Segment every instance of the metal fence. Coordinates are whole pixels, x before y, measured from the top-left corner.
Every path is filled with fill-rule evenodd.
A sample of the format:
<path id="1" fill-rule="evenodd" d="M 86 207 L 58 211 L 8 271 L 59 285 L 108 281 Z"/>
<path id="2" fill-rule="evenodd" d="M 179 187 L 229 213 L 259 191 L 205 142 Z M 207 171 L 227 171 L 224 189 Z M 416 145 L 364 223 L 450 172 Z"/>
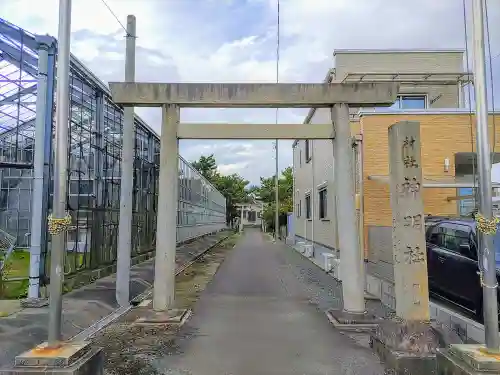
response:
<path id="1" fill-rule="evenodd" d="M 47 215 L 51 212 L 53 181 L 53 142 L 55 111 L 55 71 L 57 42 L 53 37 L 33 35 L 0 18 L 0 229 L 14 237 L 18 251 L 30 249 L 31 265 L 39 262 L 40 276 L 48 274 L 50 259 L 50 238 L 47 234 Z M 70 71 L 70 95 L 68 167 L 68 188 L 67 207 L 72 217 L 75 229 L 68 234 L 65 272 L 69 274 L 114 263 L 116 259 L 119 211 L 123 109 L 112 101 L 107 86 L 72 55 Z M 160 148 L 158 135 L 136 115 L 135 122 L 135 144 L 132 249 L 133 255 L 152 250 L 155 244 Z M 177 240 L 181 242 L 225 228 L 225 198 L 183 159 L 179 157 L 179 202 Z"/>

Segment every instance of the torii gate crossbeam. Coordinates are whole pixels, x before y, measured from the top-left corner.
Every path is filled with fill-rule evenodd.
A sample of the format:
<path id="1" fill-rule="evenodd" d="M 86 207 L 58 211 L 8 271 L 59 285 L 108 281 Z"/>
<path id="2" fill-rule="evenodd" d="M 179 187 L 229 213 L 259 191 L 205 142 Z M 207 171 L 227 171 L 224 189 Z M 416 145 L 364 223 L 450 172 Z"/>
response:
<path id="1" fill-rule="evenodd" d="M 384 105 L 388 106 L 393 104 L 397 96 L 398 84 L 392 83 L 325 83 L 321 84 L 289 83 L 272 84 L 264 83 L 245 84 L 233 83 L 153 83 L 127 82 L 123 83 L 111 82 L 109 84 L 113 99 L 117 103 L 125 106 L 144 107 L 161 106 L 167 104 L 173 104 L 183 107 L 224 108 L 293 108 L 330 107 L 335 103 L 344 103 L 358 107 L 371 107 Z"/>
<path id="2" fill-rule="evenodd" d="M 234 129 L 230 129 L 230 124 L 208 124 L 205 129 L 202 124 L 180 124 L 180 107 L 286 108 L 295 107 L 331 107 L 332 123 L 328 125 L 314 125 L 306 124 L 266 126 L 273 139 L 307 138 L 332 139 L 335 155 L 334 180 L 336 193 L 338 197 L 339 227 L 342 269 L 345 276 L 343 283 L 344 310 L 349 313 L 365 314 L 363 256 L 358 239 L 355 209 L 355 199 L 349 115 L 349 106 L 364 107 L 389 106 L 396 100 L 399 84 L 390 82 L 376 83 L 269 84 L 265 83 L 250 84 L 228 83 L 122 83 L 112 82 L 110 86 L 113 101 L 123 106 L 146 107 L 163 107 L 157 229 L 153 308 L 157 311 L 166 311 L 172 307 L 174 299 L 178 174 L 177 157 L 170 157 L 178 154 L 178 138 L 205 139 L 244 139 L 263 139 L 263 128 L 256 124 L 234 125 Z"/>
<path id="3" fill-rule="evenodd" d="M 240 139 L 263 140 L 288 139 L 288 140 L 305 139 L 332 139 L 334 134 L 333 123 L 327 124 L 247 124 L 241 123 L 237 124 L 231 123 L 180 123 L 178 127 L 177 136 L 180 139 Z"/>

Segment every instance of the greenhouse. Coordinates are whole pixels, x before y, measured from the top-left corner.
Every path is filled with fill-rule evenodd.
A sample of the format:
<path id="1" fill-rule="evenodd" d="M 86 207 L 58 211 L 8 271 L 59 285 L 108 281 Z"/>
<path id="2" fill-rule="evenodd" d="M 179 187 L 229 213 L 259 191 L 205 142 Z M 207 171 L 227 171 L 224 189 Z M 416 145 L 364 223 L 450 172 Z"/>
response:
<path id="1" fill-rule="evenodd" d="M 47 281 L 50 254 L 50 237 L 47 233 L 47 217 L 51 211 L 52 202 L 55 102 L 55 73 L 57 41 L 54 37 L 34 35 L 0 18 L 0 245 L 4 257 L 9 250 L 16 249 L 15 253 L 25 252 L 31 266 L 31 278 L 34 265 L 39 271 L 40 285 Z M 71 55 L 70 74 L 70 115 L 68 120 L 70 144 L 68 151 L 67 209 L 73 219 L 73 229 L 68 233 L 65 273 L 71 274 L 112 264 L 116 261 L 118 232 L 123 110 L 112 101 L 107 85 L 101 81 L 76 58 Z M 158 134 L 136 115 L 135 120 L 135 145 L 132 248 L 133 256 L 154 250 L 155 243 L 160 144 Z M 177 242 L 183 242 L 224 228 L 226 220 L 226 199 L 179 155 L 179 200 L 177 224 Z M 17 277 L 28 279 L 28 274 Z"/>

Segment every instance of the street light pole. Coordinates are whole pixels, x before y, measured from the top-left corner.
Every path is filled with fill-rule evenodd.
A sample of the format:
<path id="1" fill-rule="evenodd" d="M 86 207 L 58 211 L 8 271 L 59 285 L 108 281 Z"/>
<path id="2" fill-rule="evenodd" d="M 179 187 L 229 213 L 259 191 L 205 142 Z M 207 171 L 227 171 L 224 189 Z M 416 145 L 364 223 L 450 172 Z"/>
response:
<path id="1" fill-rule="evenodd" d="M 52 347 L 57 345 L 62 338 L 61 329 L 62 301 L 62 287 L 64 272 L 64 258 L 66 250 L 66 232 L 68 224 L 65 220 L 66 216 L 67 190 L 68 138 L 69 116 L 69 104 L 70 44 L 71 22 L 71 0 L 59 0 L 59 21 L 57 59 L 56 121 L 55 126 L 54 185 L 52 220 L 52 229 L 49 223 L 49 229 L 52 235 L 50 283 L 50 303 L 49 312 L 48 345 Z"/>
<path id="2" fill-rule="evenodd" d="M 482 273 L 481 281 L 483 289 L 483 310 L 485 333 L 485 341 L 487 349 L 493 352 L 499 352 L 500 342 L 498 331 L 497 282 L 496 276 L 495 255 L 492 233 L 482 228 L 481 219 L 492 220 L 492 195 L 491 172 L 491 163 L 489 141 L 487 92 L 486 85 L 486 75 L 484 25 L 483 11 L 484 13 L 485 0 L 473 0 L 473 60 L 476 115 L 476 141 L 480 197 L 479 202 L 479 216 L 478 227 L 479 241 L 480 269 Z"/>
<path id="3" fill-rule="evenodd" d="M 279 161 L 278 156 L 279 158 L 278 149 L 278 139 L 276 139 L 275 148 L 275 157 L 276 161 L 275 168 L 275 176 L 276 174 L 275 181 L 275 241 L 279 240 L 278 239 L 279 223 Z"/>

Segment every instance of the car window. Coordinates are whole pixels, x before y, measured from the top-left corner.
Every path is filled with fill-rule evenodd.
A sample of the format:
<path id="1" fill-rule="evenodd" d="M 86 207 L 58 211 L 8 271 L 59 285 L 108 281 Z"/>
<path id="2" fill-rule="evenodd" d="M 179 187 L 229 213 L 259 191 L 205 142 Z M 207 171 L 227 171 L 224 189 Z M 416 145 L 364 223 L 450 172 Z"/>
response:
<path id="1" fill-rule="evenodd" d="M 444 246 L 443 235 L 439 228 L 439 225 L 435 225 L 435 226 L 431 228 L 428 237 L 428 242 L 432 244 L 440 247 Z"/>
<path id="2" fill-rule="evenodd" d="M 433 228 L 431 235 L 435 233 L 435 237 L 438 245 L 446 249 L 468 257 L 473 259 L 473 243 L 471 243 L 471 228 L 465 225 L 450 223 L 442 223 Z"/>
<path id="3" fill-rule="evenodd" d="M 477 249 L 476 242 L 475 242 L 473 234 L 471 232 L 470 239 L 470 247 L 471 251 L 472 259 L 477 261 L 478 260 L 477 253 Z"/>

